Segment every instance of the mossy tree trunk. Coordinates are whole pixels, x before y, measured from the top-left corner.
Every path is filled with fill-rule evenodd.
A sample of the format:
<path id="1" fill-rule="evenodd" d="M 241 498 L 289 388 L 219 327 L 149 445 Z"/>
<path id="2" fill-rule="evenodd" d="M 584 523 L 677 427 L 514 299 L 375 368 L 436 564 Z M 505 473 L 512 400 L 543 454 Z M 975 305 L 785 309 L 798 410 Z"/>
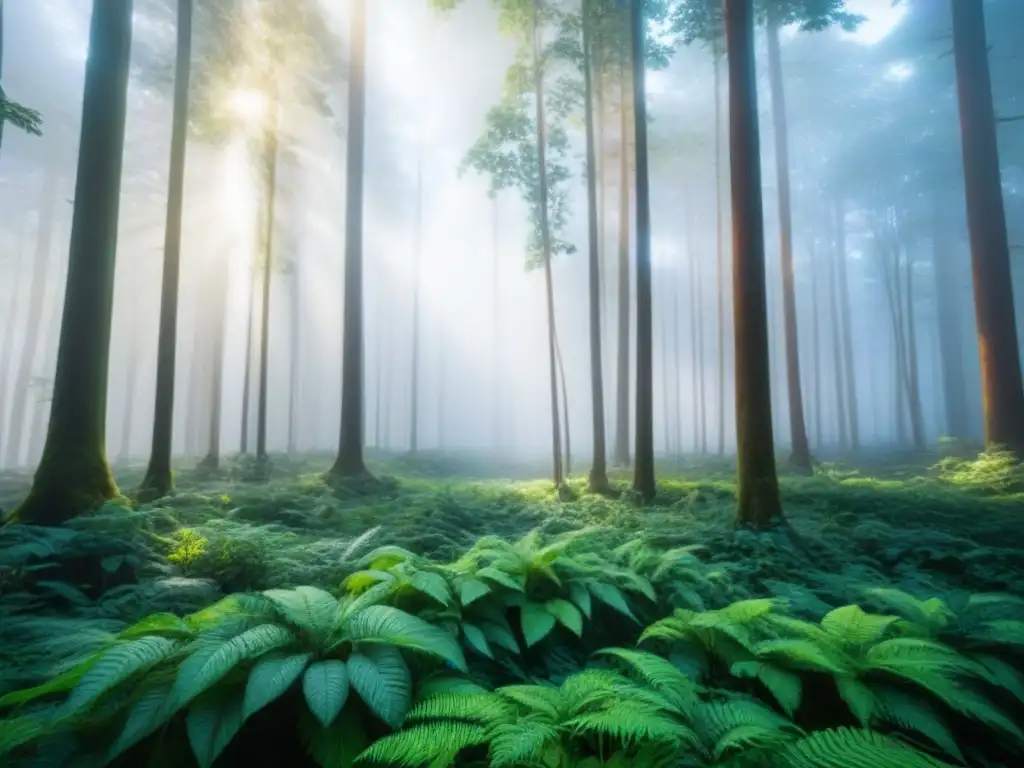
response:
<path id="1" fill-rule="evenodd" d="M 645 55 L 646 24 L 643 1 L 634 0 L 630 4 L 630 25 L 632 40 L 631 62 L 632 67 L 636 178 L 637 324 L 637 375 L 634 489 L 646 500 L 652 499 L 656 493 L 654 460 L 653 395 L 652 283 L 651 266 L 651 228 L 647 139 L 647 119 L 645 81 Z"/>
<path id="2" fill-rule="evenodd" d="M 94 0 L 90 30 L 89 55 L 86 67 L 82 122 L 68 275 L 50 421 L 44 450 L 28 496 L 13 516 L 24 523 L 54 525 L 96 507 L 119 494 L 105 457 L 106 400 L 117 236 L 132 31 L 132 0 Z"/>
<path id="3" fill-rule="evenodd" d="M 366 0 L 353 0 L 351 8 L 351 59 L 349 77 L 347 151 L 346 168 L 346 208 L 343 356 L 341 421 L 338 455 L 329 473 L 334 479 L 368 477 L 363 454 L 364 407 L 363 312 L 363 209 L 365 122 L 366 48 Z"/>
<path id="4" fill-rule="evenodd" d="M 971 248 L 975 312 L 979 343 L 985 439 L 988 445 L 1004 445 L 1024 456 L 1024 391 L 1016 325 L 1012 277 L 1006 219 L 1001 180 L 983 3 L 952 0 L 954 54 L 958 96 L 968 224 Z"/>
<path id="5" fill-rule="evenodd" d="M 764 530 L 782 519 L 782 515 L 775 461 L 771 412 L 770 369 L 768 347 L 763 214 L 754 42 L 754 24 L 752 0 L 724 0 L 724 8 L 728 61 L 731 186 L 733 232 L 733 292 L 738 478 L 737 524 Z"/>
<path id="6" fill-rule="evenodd" d="M 584 77 L 587 185 L 588 264 L 589 316 L 592 410 L 592 463 L 589 475 L 590 492 L 600 493 L 607 492 L 610 486 L 607 475 L 601 323 L 600 254 L 600 241 L 597 178 L 597 155 L 595 144 L 593 77 L 594 60 L 591 10 L 592 0 L 583 0 L 583 63 Z"/>
<path id="7" fill-rule="evenodd" d="M 795 469 L 806 472 L 812 469 L 812 459 L 807 438 L 800 373 L 799 347 L 792 246 L 792 222 L 787 119 L 779 37 L 779 22 L 770 5 L 768 15 L 768 60 L 775 147 L 775 160 L 778 195 L 783 312 L 790 429 L 792 448 L 790 460 Z"/>
<path id="8" fill-rule="evenodd" d="M 157 353 L 156 387 L 152 443 L 149 463 L 139 493 L 140 499 L 154 499 L 168 495 L 174 486 L 171 465 L 175 391 L 178 299 L 179 294 L 181 239 L 190 88 L 193 0 L 177 0 L 177 45 L 169 177 Z"/>

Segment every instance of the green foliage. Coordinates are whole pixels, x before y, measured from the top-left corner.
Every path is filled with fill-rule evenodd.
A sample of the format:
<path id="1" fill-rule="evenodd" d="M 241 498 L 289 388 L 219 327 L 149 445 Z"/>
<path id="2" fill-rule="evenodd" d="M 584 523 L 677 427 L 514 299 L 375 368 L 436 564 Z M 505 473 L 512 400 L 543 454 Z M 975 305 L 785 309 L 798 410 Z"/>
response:
<path id="1" fill-rule="evenodd" d="M 992 447 L 978 454 L 976 458 L 953 456 L 944 457 L 936 466 L 941 479 L 953 485 L 981 493 L 994 494 L 1024 493 L 1024 463 L 1010 450 Z"/>
<path id="2" fill-rule="evenodd" d="M 206 547 L 209 541 L 193 529 L 184 528 L 175 532 L 173 536 L 173 548 L 167 557 L 169 561 L 181 567 L 186 574 L 194 564 L 206 554 Z"/>
<path id="3" fill-rule="evenodd" d="M 0 86 L 0 125 L 8 123 L 31 135 L 42 136 L 43 116 L 37 111 L 6 98 Z"/>

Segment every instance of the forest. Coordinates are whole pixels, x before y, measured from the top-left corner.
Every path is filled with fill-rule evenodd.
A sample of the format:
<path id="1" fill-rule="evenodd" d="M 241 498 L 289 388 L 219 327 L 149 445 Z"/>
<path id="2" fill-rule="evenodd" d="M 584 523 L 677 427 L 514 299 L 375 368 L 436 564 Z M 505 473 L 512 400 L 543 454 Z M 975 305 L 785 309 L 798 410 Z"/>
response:
<path id="1" fill-rule="evenodd" d="M 1022 0 L 0 0 L 0 765 L 11 768 L 288 766 L 298 768 L 1011 768 L 1024 764 L 1024 330 L 1024 16 Z"/>

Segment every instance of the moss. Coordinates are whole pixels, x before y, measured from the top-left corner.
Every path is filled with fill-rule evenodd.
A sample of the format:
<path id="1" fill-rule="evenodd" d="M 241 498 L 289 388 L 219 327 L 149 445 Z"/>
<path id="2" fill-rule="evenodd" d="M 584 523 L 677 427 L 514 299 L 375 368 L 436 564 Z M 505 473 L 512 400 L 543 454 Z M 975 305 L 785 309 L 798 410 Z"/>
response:
<path id="1" fill-rule="evenodd" d="M 48 526 L 59 525 L 83 513 L 94 511 L 113 499 L 121 500 L 130 507 L 130 501 L 120 494 L 102 450 L 72 453 L 62 444 L 53 449 L 48 445 L 35 474 L 30 492 L 24 500 L 11 514 L 6 522 Z"/>

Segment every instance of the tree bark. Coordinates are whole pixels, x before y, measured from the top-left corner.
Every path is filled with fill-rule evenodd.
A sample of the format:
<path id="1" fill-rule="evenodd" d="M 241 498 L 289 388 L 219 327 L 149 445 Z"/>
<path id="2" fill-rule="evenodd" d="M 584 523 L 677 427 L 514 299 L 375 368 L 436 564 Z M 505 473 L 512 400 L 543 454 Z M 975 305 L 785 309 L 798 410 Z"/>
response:
<path id="1" fill-rule="evenodd" d="M 849 287 L 847 272 L 845 206 L 842 198 L 837 198 L 835 214 L 837 261 L 837 273 L 840 309 L 842 317 L 842 328 L 845 377 L 845 392 L 847 400 L 847 414 L 849 421 L 850 444 L 853 451 L 858 451 L 860 446 L 860 430 L 856 368 L 854 364 L 854 354 Z"/>
<path id="2" fill-rule="evenodd" d="M 594 57 L 592 48 L 591 29 L 592 17 L 590 13 L 592 0 L 583 0 L 583 64 L 584 76 L 587 182 L 588 262 L 589 317 L 592 410 L 592 463 L 589 475 L 589 490 L 594 493 L 606 493 L 610 487 L 607 475 L 605 433 L 605 415 L 602 352 L 601 318 L 600 247 L 599 217 L 597 187 L 597 153 L 595 149 L 595 136 L 592 71 Z"/>
<path id="3" fill-rule="evenodd" d="M 417 148 L 417 164 L 415 240 L 413 248 L 413 260 L 412 343 L 410 397 L 410 453 L 414 455 L 418 452 L 419 400 L 420 329 L 419 323 L 421 278 L 422 237 L 423 182 L 422 167 L 422 143 Z"/>
<path id="4" fill-rule="evenodd" d="M 168 495 L 174 486 L 171 467 L 175 389 L 178 300 L 179 293 L 181 237 L 190 86 L 193 0 L 177 0 L 177 40 L 175 82 L 166 225 L 165 232 L 157 358 L 156 387 L 152 445 L 149 463 L 139 493 L 140 500 L 151 500 Z"/>
<path id="5" fill-rule="evenodd" d="M 968 223 L 971 246 L 975 310 L 979 344 L 985 436 L 988 445 L 1004 445 L 1024 456 L 1024 391 L 1017 334 L 1005 210 L 1003 199 L 987 46 L 983 3 L 952 1 L 953 36 Z"/>
<path id="6" fill-rule="evenodd" d="M 770 372 L 768 348 L 763 213 L 754 42 L 754 24 L 752 0 L 724 0 L 724 9 L 728 59 L 731 186 L 733 233 L 733 293 L 738 476 L 737 524 L 764 530 L 782 519 L 782 513 L 775 462 L 771 413 Z"/>
<path id="7" fill-rule="evenodd" d="M 817 249 L 812 237 L 810 248 L 810 260 L 808 271 L 811 283 L 811 317 L 810 321 L 812 337 L 811 343 L 812 363 L 812 389 L 814 397 L 813 405 L 815 440 L 815 450 L 821 450 L 823 435 L 821 377 L 821 366 L 819 294 L 819 286 Z"/>
<path id="8" fill-rule="evenodd" d="M 116 249 L 132 31 L 132 0 L 94 0 L 90 30 L 89 56 L 86 67 L 82 121 L 69 264 L 51 415 L 46 442 L 30 493 L 12 516 L 22 523 L 56 525 L 81 512 L 95 508 L 118 494 L 105 455 L 106 402 Z"/>
<path id="9" fill-rule="evenodd" d="M 790 429 L 792 446 L 791 463 L 795 469 L 806 472 L 812 469 L 812 461 L 806 433 L 800 373 L 798 329 L 793 268 L 790 179 L 787 120 L 779 38 L 779 22 L 769 5 L 768 24 L 768 56 L 774 132 L 776 171 L 778 195 L 784 326 Z"/>
<path id="10" fill-rule="evenodd" d="M 935 283 L 937 327 L 940 344 L 940 367 L 943 385 L 945 426 L 946 434 L 957 439 L 967 439 L 970 435 L 963 356 L 963 345 L 960 333 L 961 314 L 955 286 L 953 255 L 946 217 L 936 204 L 933 227 L 933 274 Z"/>
<path id="11" fill-rule="evenodd" d="M 630 241 L 629 235 L 630 215 L 628 149 L 629 143 L 627 70 L 624 66 L 620 72 L 620 164 L 619 217 L 617 331 L 616 432 L 615 437 L 614 464 L 625 468 L 630 462 L 629 440 L 630 436 L 630 271 L 629 259 Z"/>
<path id="12" fill-rule="evenodd" d="M 537 1 L 532 2 L 532 47 L 535 94 L 535 112 L 539 169 L 539 199 L 538 203 L 544 268 L 548 333 L 550 393 L 552 424 L 553 478 L 556 487 L 560 487 L 564 481 L 561 447 L 556 346 L 555 314 L 553 280 L 551 264 L 552 253 L 550 235 L 546 157 L 546 132 L 543 75 L 539 46 L 539 31 Z"/>
<path id="13" fill-rule="evenodd" d="M 718 438 L 717 452 L 720 457 L 725 454 L 725 414 L 726 410 L 725 381 L 725 352 L 726 344 L 725 321 L 725 240 L 723 230 L 723 209 L 721 175 L 722 136 L 721 115 L 721 62 L 722 54 L 719 48 L 719 40 L 716 35 L 712 42 L 712 52 L 714 67 L 715 115 L 714 119 L 715 141 L 715 154 L 716 238 L 716 289 L 718 376 L 717 434 Z"/>
<path id="14" fill-rule="evenodd" d="M 924 451 L 925 444 L 924 422 L 919 383 L 919 366 L 917 346 L 916 317 L 914 298 L 913 263 L 912 251 L 908 249 L 906 253 L 905 265 L 906 299 L 906 345 L 907 361 L 906 375 L 907 395 L 910 411 L 913 442 L 917 451 Z"/>
<path id="15" fill-rule="evenodd" d="M 363 203 L 364 177 L 366 50 L 366 0 L 353 0 L 351 14 L 351 55 L 348 110 L 346 219 L 342 397 L 341 422 L 338 455 L 329 473 L 335 478 L 356 478 L 368 476 L 363 456 Z"/>
<path id="16" fill-rule="evenodd" d="M 270 293 L 273 271 L 274 239 L 276 227 L 276 206 L 279 138 L 279 95 L 275 86 L 271 98 L 271 114 L 265 142 L 264 170 L 267 176 L 265 183 L 265 202 L 263 243 L 264 249 L 261 307 L 259 386 L 257 412 L 257 440 L 256 455 L 258 461 L 264 463 L 268 460 L 267 443 L 268 378 L 269 362 L 269 325 Z"/>
<path id="17" fill-rule="evenodd" d="M 829 291 L 830 325 L 832 333 L 833 371 L 833 380 L 835 395 L 835 405 L 838 428 L 839 448 L 845 452 L 850 448 L 847 428 L 846 395 L 844 389 L 843 348 L 839 306 L 840 302 L 838 291 L 837 262 L 846 255 L 836 249 L 829 258 L 827 275 Z M 816 318 L 815 327 L 819 324 Z"/>

